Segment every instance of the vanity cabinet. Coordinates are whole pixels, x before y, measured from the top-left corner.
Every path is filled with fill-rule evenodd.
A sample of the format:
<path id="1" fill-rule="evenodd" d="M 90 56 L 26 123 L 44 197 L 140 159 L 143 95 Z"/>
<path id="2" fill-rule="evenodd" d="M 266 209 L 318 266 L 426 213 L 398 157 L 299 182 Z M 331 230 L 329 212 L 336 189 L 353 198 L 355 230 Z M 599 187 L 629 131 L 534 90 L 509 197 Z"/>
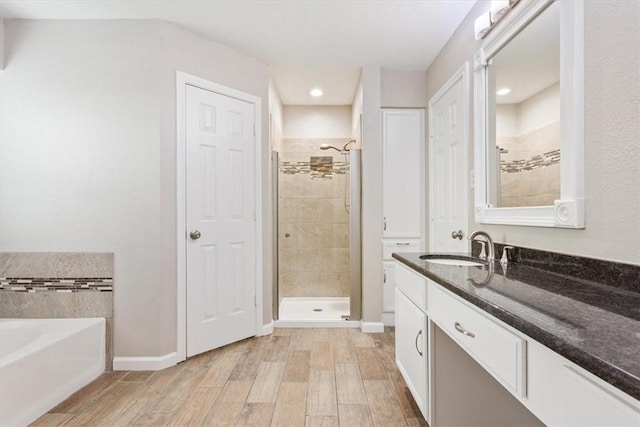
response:
<path id="1" fill-rule="evenodd" d="M 396 350 L 396 363 L 417 405 L 425 418 L 429 421 L 428 412 L 428 380 L 427 359 L 428 355 L 427 322 L 427 315 L 404 294 L 396 288 L 395 292 L 396 318 L 395 342 Z"/>
<path id="2" fill-rule="evenodd" d="M 468 377 L 445 371 L 438 371 L 439 362 L 453 355 L 434 345 L 438 342 L 434 337 L 441 331 L 453 340 L 452 345 L 463 351 L 479 364 L 478 369 L 483 369 L 517 400 L 518 406 L 548 426 L 593 426 L 640 427 L 640 402 L 547 347 L 432 280 L 414 271 L 402 263 L 397 263 L 394 270 L 397 287 L 395 292 L 396 322 L 396 362 L 415 400 L 429 424 L 436 427 L 440 424 L 446 425 L 449 411 L 461 411 L 458 405 L 438 406 L 435 397 L 443 385 L 451 394 L 451 382 L 463 390 Z M 468 419 L 477 419 L 478 413 L 469 413 Z M 460 372 L 471 372 L 458 367 Z M 494 416 L 489 413 L 489 421 Z"/>
<path id="3" fill-rule="evenodd" d="M 382 109 L 382 208 L 383 212 L 382 249 L 383 276 L 382 293 L 383 310 L 382 317 L 383 323 L 388 326 L 394 325 L 394 299 L 396 284 L 394 280 L 394 269 L 395 263 L 392 258 L 393 252 L 418 252 L 424 250 L 424 149 L 424 117 L 425 113 L 423 109 Z"/>

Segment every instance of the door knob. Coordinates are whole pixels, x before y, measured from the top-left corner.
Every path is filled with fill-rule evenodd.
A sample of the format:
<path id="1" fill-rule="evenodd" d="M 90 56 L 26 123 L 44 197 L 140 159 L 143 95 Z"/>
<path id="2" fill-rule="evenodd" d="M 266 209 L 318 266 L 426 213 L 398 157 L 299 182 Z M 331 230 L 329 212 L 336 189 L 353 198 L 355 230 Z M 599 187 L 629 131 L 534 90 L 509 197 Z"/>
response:
<path id="1" fill-rule="evenodd" d="M 452 231 L 451 235 L 452 239 L 457 239 L 462 240 L 464 236 L 464 234 L 462 230 L 458 230 L 456 233 L 456 231 Z"/>
<path id="2" fill-rule="evenodd" d="M 193 230 L 195 231 L 191 231 L 189 235 L 192 240 L 196 240 L 200 238 L 201 237 L 201 233 L 197 230 Z"/>

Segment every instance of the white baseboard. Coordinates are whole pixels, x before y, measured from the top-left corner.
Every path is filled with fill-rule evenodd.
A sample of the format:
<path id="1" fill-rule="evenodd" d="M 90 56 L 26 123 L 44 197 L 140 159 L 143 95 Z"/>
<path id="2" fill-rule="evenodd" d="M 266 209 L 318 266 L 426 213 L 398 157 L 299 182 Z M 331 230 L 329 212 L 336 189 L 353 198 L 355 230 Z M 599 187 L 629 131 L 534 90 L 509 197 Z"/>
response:
<path id="1" fill-rule="evenodd" d="M 384 331 L 384 324 L 381 322 L 366 322 L 362 321 L 361 324 L 361 331 L 365 333 L 383 333 Z"/>
<path id="2" fill-rule="evenodd" d="M 259 336 L 263 336 L 272 334 L 274 331 L 274 320 L 271 320 L 269 323 L 265 324 L 263 324 L 261 333 L 260 331 L 258 335 Z"/>
<path id="3" fill-rule="evenodd" d="M 324 320 L 326 321 L 318 320 L 275 320 L 275 326 L 279 328 L 358 328 L 362 325 L 360 321 L 334 320 Z"/>
<path id="4" fill-rule="evenodd" d="M 173 352 L 162 356 L 152 357 L 114 357 L 113 362 L 113 370 L 116 371 L 129 370 L 133 371 L 160 370 L 173 366 L 180 362 L 177 352 Z"/>
<path id="5" fill-rule="evenodd" d="M 391 312 L 383 312 L 382 315 L 382 322 L 384 326 L 395 326 L 395 313 Z"/>

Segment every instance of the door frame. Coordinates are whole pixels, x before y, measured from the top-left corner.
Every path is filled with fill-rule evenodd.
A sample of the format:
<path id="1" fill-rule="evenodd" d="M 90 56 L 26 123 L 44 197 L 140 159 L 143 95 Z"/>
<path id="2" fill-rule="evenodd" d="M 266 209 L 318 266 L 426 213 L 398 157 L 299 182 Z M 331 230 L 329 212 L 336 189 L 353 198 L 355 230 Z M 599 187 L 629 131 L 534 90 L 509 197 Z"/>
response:
<path id="1" fill-rule="evenodd" d="M 176 208 L 177 273 L 176 280 L 176 311 L 177 319 L 176 342 L 177 362 L 185 360 L 186 356 L 187 311 L 186 302 L 187 283 L 186 256 L 186 108 L 186 85 L 192 86 L 218 94 L 253 104 L 254 108 L 255 178 L 255 252 L 256 262 L 255 267 L 256 325 L 256 335 L 260 335 L 263 328 L 263 221 L 262 198 L 263 194 L 262 181 L 262 134 L 261 98 L 244 92 L 176 70 Z"/>
<path id="2" fill-rule="evenodd" d="M 466 227 L 469 228 L 469 200 L 470 196 L 469 191 L 470 184 L 469 179 L 469 135 L 470 127 L 469 122 L 470 116 L 469 109 L 471 88 L 470 83 L 470 64 L 467 60 L 432 97 L 428 100 L 429 142 L 428 146 L 429 160 L 428 164 L 429 170 L 429 183 L 428 188 L 429 194 L 428 198 L 429 202 L 428 229 L 429 234 L 428 239 L 429 250 L 433 252 L 433 246 L 432 217 L 434 202 L 434 192 L 432 186 L 434 182 L 432 162 L 434 158 L 433 153 L 433 107 L 458 81 L 462 80 L 463 89 L 462 106 L 463 113 L 462 122 L 462 128 L 463 136 L 462 143 L 464 147 L 463 153 L 464 173 L 463 181 L 465 188 L 466 200 L 465 209 Z"/>

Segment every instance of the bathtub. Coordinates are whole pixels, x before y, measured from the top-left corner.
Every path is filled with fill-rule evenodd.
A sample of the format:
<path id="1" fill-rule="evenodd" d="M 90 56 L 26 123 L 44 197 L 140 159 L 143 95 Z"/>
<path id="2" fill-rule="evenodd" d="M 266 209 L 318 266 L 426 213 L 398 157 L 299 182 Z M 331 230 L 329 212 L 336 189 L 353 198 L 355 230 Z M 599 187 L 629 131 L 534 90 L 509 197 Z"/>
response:
<path id="1" fill-rule="evenodd" d="M 101 318 L 78 319 L 0 319 L 0 427 L 24 426 L 32 422 L 76 391 L 96 378 L 105 370 L 105 319 Z"/>

